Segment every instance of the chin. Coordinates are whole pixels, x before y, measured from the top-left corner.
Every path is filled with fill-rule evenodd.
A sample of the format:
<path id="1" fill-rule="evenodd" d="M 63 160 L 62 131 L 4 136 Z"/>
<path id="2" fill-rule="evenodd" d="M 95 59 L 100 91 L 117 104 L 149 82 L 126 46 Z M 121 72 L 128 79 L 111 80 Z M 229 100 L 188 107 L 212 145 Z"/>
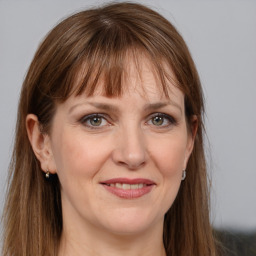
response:
<path id="1" fill-rule="evenodd" d="M 156 225 L 160 223 L 160 226 L 163 222 L 164 216 L 161 218 L 157 218 L 156 216 L 152 216 L 150 213 L 142 212 L 140 211 L 142 210 L 134 209 L 127 209 L 121 210 L 121 208 L 118 214 L 112 214 L 109 216 L 109 218 L 105 218 L 104 225 L 107 230 L 114 234 L 121 235 L 134 235 L 142 233 L 152 228 Z"/>

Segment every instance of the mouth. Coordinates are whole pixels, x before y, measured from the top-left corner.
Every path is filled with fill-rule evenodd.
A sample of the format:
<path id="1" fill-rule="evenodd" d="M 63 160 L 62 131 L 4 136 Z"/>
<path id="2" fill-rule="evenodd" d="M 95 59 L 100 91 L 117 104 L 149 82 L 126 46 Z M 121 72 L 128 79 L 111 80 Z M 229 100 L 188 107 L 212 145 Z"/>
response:
<path id="1" fill-rule="evenodd" d="M 131 189 L 140 189 L 148 185 L 142 183 L 136 184 L 119 183 L 112 183 L 110 184 L 104 184 L 104 185 L 117 188 L 126 190 Z"/>
<path id="2" fill-rule="evenodd" d="M 126 199 L 133 199 L 141 197 L 151 192 L 152 188 L 156 185 L 153 181 L 146 179 L 134 179 L 120 178 L 116 178 L 118 179 L 113 179 L 104 181 L 100 183 L 107 191 L 121 198 Z"/>

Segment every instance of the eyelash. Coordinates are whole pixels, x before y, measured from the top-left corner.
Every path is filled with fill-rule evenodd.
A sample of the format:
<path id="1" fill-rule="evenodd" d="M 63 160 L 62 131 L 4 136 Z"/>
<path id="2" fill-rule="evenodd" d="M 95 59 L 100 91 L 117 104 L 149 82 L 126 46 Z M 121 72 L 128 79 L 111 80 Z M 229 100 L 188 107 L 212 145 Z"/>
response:
<path id="1" fill-rule="evenodd" d="M 111 122 L 110 122 L 105 114 L 98 113 L 87 115 L 83 117 L 78 121 L 90 129 L 99 129 L 102 127 L 101 123 L 99 126 L 94 126 L 91 124 L 86 123 L 90 121 L 92 121 L 94 117 L 95 118 L 99 118 L 103 121 L 104 119 L 106 123 L 107 121 L 107 125 L 111 125 Z M 105 126 L 104 124 L 103 126 Z"/>
<path id="2" fill-rule="evenodd" d="M 152 124 L 152 125 L 161 129 L 162 128 L 167 128 L 169 127 L 177 124 L 177 122 L 175 118 L 167 114 L 163 113 L 155 113 L 151 115 L 150 114 L 149 120 L 147 122 L 151 121 L 152 123 L 153 121 L 153 119 L 157 117 L 163 119 L 163 122 L 166 122 L 167 120 L 167 124 L 163 125 L 159 125 L 159 126 Z"/>
<path id="3" fill-rule="evenodd" d="M 100 129 L 104 126 L 110 126 L 111 124 L 110 119 L 106 114 L 98 113 L 94 113 L 96 114 L 92 114 L 84 116 L 78 121 L 87 127 L 87 128 L 92 129 Z M 160 129 L 168 128 L 169 127 L 177 124 L 177 122 L 175 118 L 167 114 L 163 113 L 154 113 L 150 115 L 146 122 L 148 124 Z M 163 122 L 164 124 L 167 120 L 167 124 L 162 125 L 161 123 L 158 127 L 158 125 L 154 125 L 153 123 L 153 119 L 157 117 L 161 119 Z M 101 122 L 98 127 L 91 124 L 87 123 L 91 121 L 95 118 L 100 118 L 101 120 Z M 106 124 L 103 124 L 102 126 L 102 122 L 106 122 Z M 150 123 L 151 121 L 151 125 Z"/>

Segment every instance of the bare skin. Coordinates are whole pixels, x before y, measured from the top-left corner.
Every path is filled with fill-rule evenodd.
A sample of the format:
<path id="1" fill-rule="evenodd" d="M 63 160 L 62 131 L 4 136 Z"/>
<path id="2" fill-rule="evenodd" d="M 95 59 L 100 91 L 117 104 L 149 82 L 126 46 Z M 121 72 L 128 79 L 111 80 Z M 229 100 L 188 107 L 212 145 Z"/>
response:
<path id="1" fill-rule="evenodd" d="M 135 66 L 132 62 L 128 77 L 129 89 L 119 98 L 108 98 L 96 92 L 93 96 L 89 97 L 82 95 L 77 97 L 72 96 L 66 101 L 58 106 L 52 124 L 51 135 L 40 134 L 36 115 L 27 115 L 27 127 L 30 140 L 35 153 L 41 164 L 42 170 L 57 173 L 61 184 L 61 188 L 63 219 L 63 231 L 59 251 L 59 256 L 78 256 L 82 255 L 109 256 L 121 255 L 138 256 L 166 255 L 162 239 L 164 216 L 174 201 L 181 183 L 182 171 L 186 169 L 187 162 L 193 148 L 194 138 L 196 131 L 196 121 L 192 133 L 188 131 L 185 114 L 183 93 L 170 83 L 170 98 L 166 98 L 158 89 L 159 83 L 154 75 L 146 58 L 141 58 L 142 66 L 140 76 L 136 75 Z M 139 179 L 133 191 L 129 184 L 122 184 L 118 182 L 105 182 L 112 179 L 125 179 L 132 183 Z M 130 189 L 127 193 L 127 185 Z"/>

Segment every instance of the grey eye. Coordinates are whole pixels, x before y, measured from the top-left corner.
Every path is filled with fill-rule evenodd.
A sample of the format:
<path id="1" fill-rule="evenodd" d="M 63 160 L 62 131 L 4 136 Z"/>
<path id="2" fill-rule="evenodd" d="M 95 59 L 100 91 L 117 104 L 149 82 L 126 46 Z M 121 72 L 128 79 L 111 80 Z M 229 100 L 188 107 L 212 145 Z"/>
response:
<path id="1" fill-rule="evenodd" d="M 95 128 L 100 128 L 104 127 L 108 125 L 108 123 L 107 119 L 103 116 L 99 114 L 92 114 L 90 115 L 84 116 L 81 120 L 80 118 L 80 122 L 87 127 L 92 129 Z"/>
<path id="2" fill-rule="evenodd" d="M 148 124 L 152 125 L 156 127 L 162 128 L 166 128 L 177 124 L 176 120 L 171 116 L 163 113 L 157 113 L 153 115 L 152 115 L 148 122 Z"/>
<path id="3" fill-rule="evenodd" d="M 152 118 L 152 124 L 156 125 L 154 126 L 159 126 L 163 125 L 164 121 L 164 117 L 160 116 L 156 116 Z"/>
<path id="4" fill-rule="evenodd" d="M 90 124 L 90 125 L 95 126 L 100 126 L 102 123 L 102 117 L 92 117 L 88 120 Z"/>

